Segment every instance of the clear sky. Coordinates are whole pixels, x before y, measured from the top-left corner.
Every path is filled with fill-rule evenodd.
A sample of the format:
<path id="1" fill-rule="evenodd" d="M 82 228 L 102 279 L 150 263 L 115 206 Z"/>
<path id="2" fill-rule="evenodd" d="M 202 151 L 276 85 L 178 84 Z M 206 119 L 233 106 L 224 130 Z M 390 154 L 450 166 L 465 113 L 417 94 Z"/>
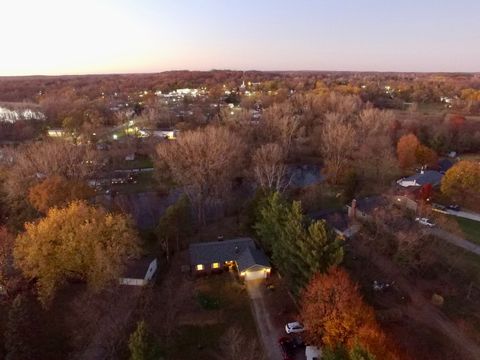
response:
<path id="1" fill-rule="evenodd" d="M 211 0 L 0 0 L 0 75 L 114 73 L 123 72 L 152 72 L 180 69 L 203 70 L 218 69 L 301 70 L 452 71 L 480 71 L 480 0 Z"/>

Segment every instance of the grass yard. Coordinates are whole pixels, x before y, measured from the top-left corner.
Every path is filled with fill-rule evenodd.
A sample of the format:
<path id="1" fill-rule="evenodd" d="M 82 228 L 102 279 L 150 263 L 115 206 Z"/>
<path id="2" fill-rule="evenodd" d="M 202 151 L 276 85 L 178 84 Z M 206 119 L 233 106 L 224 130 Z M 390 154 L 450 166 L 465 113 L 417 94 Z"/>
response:
<path id="1" fill-rule="evenodd" d="M 145 172 L 141 173 L 138 173 L 137 178 L 137 183 L 130 183 L 124 184 L 112 185 L 112 189 L 113 189 L 121 193 L 136 193 L 153 191 L 157 190 L 157 182 L 154 176 L 154 172 Z"/>
<path id="2" fill-rule="evenodd" d="M 464 234 L 467 239 L 480 245 L 480 222 L 464 218 L 456 217 L 455 218 L 455 219 L 460 227 Z"/>

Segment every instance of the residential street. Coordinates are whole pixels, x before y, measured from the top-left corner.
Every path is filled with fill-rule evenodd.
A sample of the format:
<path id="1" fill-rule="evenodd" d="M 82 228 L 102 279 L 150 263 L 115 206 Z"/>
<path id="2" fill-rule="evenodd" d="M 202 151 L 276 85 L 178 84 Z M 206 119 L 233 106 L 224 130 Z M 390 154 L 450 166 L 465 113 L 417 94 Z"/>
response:
<path id="1" fill-rule="evenodd" d="M 425 230 L 425 232 L 431 234 L 447 241 L 454 245 L 462 248 L 470 252 L 480 255 L 480 246 L 475 244 L 460 237 L 454 234 L 448 232 L 439 228 L 430 228 L 432 229 Z"/>
<path id="2" fill-rule="evenodd" d="M 467 211 L 456 211 L 445 209 L 447 210 L 434 209 L 432 210 L 443 214 L 447 214 L 453 216 L 464 218 L 480 222 L 480 214 L 478 213 L 471 212 Z"/>
<path id="3" fill-rule="evenodd" d="M 265 352 L 266 360 L 273 360 L 282 359 L 282 355 L 278 343 L 278 339 L 285 334 L 280 329 L 275 327 L 273 319 L 274 314 L 270 314 L 269 308 L 266 305 L 264 297 L 267 290 L 264 285 L 264 280 L 258 280 L 254 281 L 247 281 L 246 286 L 251 302 L 258 330 L 262 343 Z"/>

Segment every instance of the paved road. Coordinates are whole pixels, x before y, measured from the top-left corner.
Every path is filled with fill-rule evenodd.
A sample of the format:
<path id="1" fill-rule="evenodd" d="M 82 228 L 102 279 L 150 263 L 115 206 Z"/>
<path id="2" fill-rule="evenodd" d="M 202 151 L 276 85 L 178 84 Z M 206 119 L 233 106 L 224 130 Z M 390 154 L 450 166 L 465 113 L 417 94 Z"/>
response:
<path id="1" fill-rule="evenodd" d="M 433 209 L 434 211 L 458 217 L 466 218 L 471 220 L 478 221 L 480 222 L 480 214 L 478 213 L 471 212 L 467 211 L 456 211 L 445 209 L 447 210 Z"/>
<path id="2" fill-rule="evenodd" d="M 462 248 L 470 252 L 480 255 L 480 246 L 475 244 L 460 237 L 454 234 L 448 232 L 439 228 L 433 228 L 425 231 L 426 232 L 445 240 L 452 244 Z"/>
<path id="3" fill-rule="evenodd" d="M 267 360 L 279 360 L 283 358 L 277 341 L 283 334 L 281 329 L 275 328 L 274 321 L 272 321 L 272 315 L 269 311 L 264 299 L 266 291 L 267 291 L 264 285 L 264 280 L 246 281 L 246 286 L 251 302 L 259 334 L 264 348 L 265 356 Z"/>

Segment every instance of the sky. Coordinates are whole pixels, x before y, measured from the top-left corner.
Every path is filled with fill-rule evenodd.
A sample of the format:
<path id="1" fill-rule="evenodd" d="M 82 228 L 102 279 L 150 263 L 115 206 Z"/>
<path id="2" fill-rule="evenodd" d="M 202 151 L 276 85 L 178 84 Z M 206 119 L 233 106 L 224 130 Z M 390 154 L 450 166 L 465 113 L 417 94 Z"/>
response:
<path id="1" fill-rule="evenodd" d="M 186 69 L 191 70 L 228 69 L 243 70 L 294 70 L 480 72 L 480 0 L 288 0 L 18 0 L 0 0 L 0 76 L 23 75 L 46 75 L 155 72 Z"/>

